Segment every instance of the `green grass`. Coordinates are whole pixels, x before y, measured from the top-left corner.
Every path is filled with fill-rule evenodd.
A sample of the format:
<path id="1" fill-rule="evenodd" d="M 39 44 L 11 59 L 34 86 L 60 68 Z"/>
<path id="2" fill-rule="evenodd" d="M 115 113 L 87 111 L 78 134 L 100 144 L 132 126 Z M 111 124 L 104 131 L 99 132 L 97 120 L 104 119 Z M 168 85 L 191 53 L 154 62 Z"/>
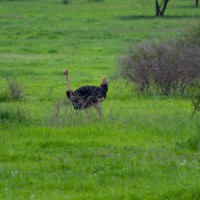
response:
<path id="1" fill-rule="evenodd" d="M 200 10 L 194 7 L 194 1 L 170 1 L 164 18 L 155 18 L 154 1 L 124 0 L 126 1 L 108 0 L 98 1 L 72 0 L 66 5 L 60 0 L 11 1 L 4 0 L 0 2 L 0 169 L 0 199 L 96 199 L 200 199 L 200 157 L 199 116 L 191 117 L 193 109 L 189 98 L 177 97 L 137 96 L 132 85 L 128 84 L 124 80 L 116 79 L 115 74 L 118 65 L 117 60 L 130 45 L 136 46 L 140 43 L 159 38 L 168 39 L 177 37 L 189 26 L 198 22 L 200 14 Z M 109 90 L 107 99 L 102 104 L 105 116 L 100 118 L 92 108 L 91 113 L 91 119 L 87 120 L 83 112 L 77 112 L 73 110 L 71 104 L 65 100 L 65 78 L 62 72 L 66 67 L 70 70 L 72 89 L 86 84 L 97 85 L 105 74 L 109 79 Z M 19 102 L 10 99 L 6 77 L 13 78 L 21 82 L 25 91 L 24 96 Z"/>

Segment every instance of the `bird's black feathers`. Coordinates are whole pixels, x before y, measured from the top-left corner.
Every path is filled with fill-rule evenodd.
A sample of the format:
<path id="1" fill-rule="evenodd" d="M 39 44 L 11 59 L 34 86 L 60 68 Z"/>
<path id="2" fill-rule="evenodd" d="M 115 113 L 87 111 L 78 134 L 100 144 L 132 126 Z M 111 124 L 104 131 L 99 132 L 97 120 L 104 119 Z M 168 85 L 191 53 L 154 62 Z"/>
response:
<path id="1" fill-rule="evenodd" d="M 99 86 L 83 86 L 79 88 L 73 92 L 74 91 L 67 91 L 66 94 L 70 101 L 72 102 L 74 109 L 85 109 L 102 101 L 106 98 L 106 94 L 108 90 L 108 85 L 106 84 L 102 84 Z"/>

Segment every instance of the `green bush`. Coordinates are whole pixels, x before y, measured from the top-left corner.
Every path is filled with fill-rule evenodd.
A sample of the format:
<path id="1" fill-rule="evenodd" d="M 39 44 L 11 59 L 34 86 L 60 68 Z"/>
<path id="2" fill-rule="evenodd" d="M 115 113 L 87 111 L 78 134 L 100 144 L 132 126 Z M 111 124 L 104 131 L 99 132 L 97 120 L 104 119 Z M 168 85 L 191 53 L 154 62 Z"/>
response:
<path id="1" fill-rule="evenodd" d="M 0 102 L 6 102 L 10 100 L 9 93 L 9 92 L 5 90 L 6 91 L 1 91 L 0 94 Z"/>
<path id="2" fill-rule="evenodd" d="M 188 139 L 187 143 L 186 143 L 189 149 L 196 151 L 200 151 L 200 135 L 196 135 Z"/>
<path id="3" fill-rule="evenodd" d="M 199 128 L 198 126 L 197 132 L 196 134 L 190 137 L 189 138 L 186 142 L 182 143 L 177 143 L 176 146 L 178 148 L 184 148 L 194 151 L 200 151 L 200 133 Z"/>
<path id="4" fill-rule="evenodd" d="M 5 104 L 2 104 L 0 108 L 0 123 L 6 123 L 4 122 L 12 123 L 27 124 L 31 122 L 32 121 L 31 118 L 30 114 L 27 112 L 28 111 L 17 106 Z"/>
<path id="5" fill-rule="evenodd" d="M 67 4 L 71 3 L 70 2 L 69 0 L 63 0 L 62 3 Z"/>

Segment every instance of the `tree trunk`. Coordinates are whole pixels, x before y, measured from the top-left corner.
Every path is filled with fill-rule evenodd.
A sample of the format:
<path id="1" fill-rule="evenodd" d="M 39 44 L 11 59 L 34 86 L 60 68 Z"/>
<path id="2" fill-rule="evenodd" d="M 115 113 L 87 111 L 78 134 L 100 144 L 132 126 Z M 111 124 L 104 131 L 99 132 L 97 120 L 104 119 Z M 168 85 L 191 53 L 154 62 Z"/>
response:
<path id="1" fill-rule="evenodd" d="M 196 6 L 197 8 L 199 4 L 199 0 L 196 0 Z"/>
<path id="2" fill-rule="evenodd" d="M 158 1 L 159 0 L 156 0 L 156 16 L 160 16 L 160 7 Z"/>
<path id="3" fill-rule="evenodd" d="M 166 8 L 169 1 L 170 0 L 165 0 L 164 3 L 162 10 L 162 16 L 164 16 L 164 13 Z"/>
<path id="4" fill-rule="evenodd" d="M 163 1 L 159 4 L 158 0 L 156 0 L 156 16 L 160 16 L 163 17 L 164 15 L 164 13 L 166 9 L 167 5 L 169 1 L 170 0 L 161 0 Z"/>

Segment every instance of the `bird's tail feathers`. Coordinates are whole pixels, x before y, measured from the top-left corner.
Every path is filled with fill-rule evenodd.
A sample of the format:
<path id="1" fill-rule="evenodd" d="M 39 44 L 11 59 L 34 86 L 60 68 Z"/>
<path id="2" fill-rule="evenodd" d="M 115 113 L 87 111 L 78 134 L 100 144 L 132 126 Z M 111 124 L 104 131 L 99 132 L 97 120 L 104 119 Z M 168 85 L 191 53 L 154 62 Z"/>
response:
<path id="1" fill-rule="evenodd" d="M 101 82 L 101 85 L 108 85 L 108 81 L 107 81 L 105 76 L 104 76 Z"/>

